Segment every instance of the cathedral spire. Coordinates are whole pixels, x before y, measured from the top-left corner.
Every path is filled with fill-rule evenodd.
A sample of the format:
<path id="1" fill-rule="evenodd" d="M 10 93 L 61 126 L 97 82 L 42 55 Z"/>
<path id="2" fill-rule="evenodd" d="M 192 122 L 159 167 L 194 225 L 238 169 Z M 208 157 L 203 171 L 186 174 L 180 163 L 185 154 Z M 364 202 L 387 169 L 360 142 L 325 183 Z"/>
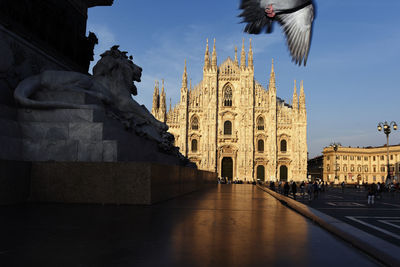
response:
<path id="1" fill-rule="evenodd" d="M 241 58 L 241 68 L 245 68 L 246 66 L 246 57 L 244 45 L 244 37 L 242 43 Z"/>
<path id="2" fill-rule="evenodd" d="M 152 111 L 151 113 L 156 117 L 158 113 L 159 105 L 159 87 L 157 79 L 155 82 L 155 86 L 153 96 Z"/>
<path id="3" fill-rule="evenodd" d="M 206 52 L 205 50 L 204 63 L 204 70 L 208 70 L 210 67 L 210 61 L 209 48 L 208 39 L 207 37 Z"/>
<path id="4" fill-rule="evenodd" d="M 305 97 L 304 90 L 303 81 L 301 81 L 300 90 L 299 102 L 300 108 L 301 111 L 305 111 L 306 107 L 305 109 Z"/>
<path id="5" fill-rule="evenodd" d="M 182 89 L 187 89 L 187 69 L 186 60 L 185 58 L 185 63 L 184 70 L 182 78 Z"/>
<path id="6" fill-rule="evenodd" d="M 275 91 L 276 89 L 275 72 L 274 71 L 274 61 L 272 58 L 272 63 L 270 77 L 269 85 L 269 89 L 273 88 Z"/>
<path id="7" fill-rule="evenodd" d="M 172 104 L 171 101 L 172 103 L 172 98 L 170 98 L 169 108 L 169 112 L 170 112 L 172 108 Z"/>
<path id="8" fill-rule="evenodd" d="M 248 62 L 249 68 L 253 69 L 253 55 L 252 46 L 252 42 L 251 44 L 252 39 L 250 37 L 249 47 L 248 58 Z"/>
<path id="9" fill-rule="evenodd" d="M 293 108 L 296 112 L 298 109 L 298 98 L 297 91 L 296 80 L 294 80 L 294 85 L 293 100 Z"/>
<path id="10" fill-rule="evenodd" d="M 166 97 L 164 87 L 164 79 L 162 79 L 162 88 L 160 100 L 160 108 L 159 113 L 160 111 L 160 116 L 159 120 L 162 120 L 160 121 L 165 122 L 166 120 Z"/>
<path id="11" fill-rule="evenodd" d="M 236 66 L 239 66 L 237 52 L 237 46 L 235 46 L 235 61 L 234 61 Z"/>
<path id="12" fill-rule="evenodd" d="M 215 42 L 216 44 L 216 40 L 214 37 L 214 42 L 212 54 L 212 66 L 215 70 L 217 67 L 217 60 L 216 47 Z"/>

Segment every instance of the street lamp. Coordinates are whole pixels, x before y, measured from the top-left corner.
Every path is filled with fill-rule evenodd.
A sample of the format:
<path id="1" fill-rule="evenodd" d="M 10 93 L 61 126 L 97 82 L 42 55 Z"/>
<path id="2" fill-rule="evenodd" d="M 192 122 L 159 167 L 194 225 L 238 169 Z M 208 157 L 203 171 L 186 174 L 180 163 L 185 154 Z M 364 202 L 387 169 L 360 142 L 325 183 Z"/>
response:
<path id="1" fill-rule="evenodd" d="M 385 134 L 386 134 L 387 140 L 387 181 L 390 181 L 391 177 L 390 176 L 390 172 L 389 153 L 389 135 L 391 132 L 391 127 L 393 127 L 393 130 L 397 130 L 397 126 L 396 122 L 393 121 L 389 123 L 387 121 L 383 122 L 385 123 L 379 122 L 377 127 L 378 131 L 382 131 L 382 127 Z"/>
<path id="2" fill-rule="evenodd" d="M 335 153 L 335 182 L 338 179 L 337 174 L 337 152 L 338 148 L 342 145 L 339 143 L 334 142 L 330 144 L 330 147 L 332 147 Z"/>

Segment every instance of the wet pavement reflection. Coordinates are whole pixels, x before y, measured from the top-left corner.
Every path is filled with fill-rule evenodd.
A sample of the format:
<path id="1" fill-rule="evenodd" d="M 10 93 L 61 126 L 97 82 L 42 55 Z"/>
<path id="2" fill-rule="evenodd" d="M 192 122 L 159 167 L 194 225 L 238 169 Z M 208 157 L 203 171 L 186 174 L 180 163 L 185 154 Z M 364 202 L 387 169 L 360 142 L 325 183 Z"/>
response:
<path id="1" fill-rule="evenodd" d="M 56 204 L 0 207 L 1 216 L 0 225 L 0 266 L 198 266 L 336 266 L 340 265 L 377 266 L 376 262 L 330 234 L 302 216 L 286 207 L 263 191 L 251 185 L 219 185 L 214 188 L 186 195 L 182 197 L 151 206 L 67 205 Z"/>

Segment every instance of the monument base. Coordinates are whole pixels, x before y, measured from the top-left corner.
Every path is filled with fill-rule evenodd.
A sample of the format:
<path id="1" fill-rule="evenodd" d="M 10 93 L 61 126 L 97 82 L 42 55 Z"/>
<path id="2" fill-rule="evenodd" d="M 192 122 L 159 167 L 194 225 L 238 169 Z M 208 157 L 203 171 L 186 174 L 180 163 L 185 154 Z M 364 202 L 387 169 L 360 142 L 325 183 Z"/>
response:
<path id="1" fill-rule="evenodd" d="M 173 198 L 185 194 L 216 184 L 218 174 L 187 167 L 143 162 L 33 162 L 31 176 L 30 202 L 43 202 L 97 204 L 138 204 L 147 205 Z"/>

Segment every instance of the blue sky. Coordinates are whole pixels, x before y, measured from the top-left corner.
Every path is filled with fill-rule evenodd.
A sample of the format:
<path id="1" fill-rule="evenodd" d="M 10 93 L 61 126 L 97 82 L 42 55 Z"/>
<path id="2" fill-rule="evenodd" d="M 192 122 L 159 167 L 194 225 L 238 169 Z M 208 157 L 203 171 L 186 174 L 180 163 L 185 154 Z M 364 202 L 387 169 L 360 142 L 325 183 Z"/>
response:
<path id="1" fill-rule="evenodd" d="M 317 0 L 317 15 L 315 20 L 312 44 L 307 66 L 299 67 L 293 64 L 286 46 L 284 37 L 279 26 L 275 25 L 273 34 L 251 35 L 243 33 L 244 25 L 239 23 L 239 0 L 213 0 L 193 1 L 183 0 L 161 1 L 157 0 L 149 1 L 115 0 L 113 7 L 97 7 L 89 9 L 88 30 L 96 33 L 99 39 L 99 45 L 95 48 L 96 60 L 99 54 L 116 43 L 134 57 L 134 62 L 143 68 L 142 82 L 138 84 L 138 95 L 134 99 L 151 110 L 152 96 L 155 80 L 165 79 L 167 99 L 172 98 L 173 105 L 178 102 L 184 62 L 187 58 L 188 74 L 194 85 L 201 82 L 206 38 L 215 39 L 219 65 L 229 56 L 233 58 L 235 45 L 240 49 L 243 37 L 247 52 L 249 39 L 253 39 L 255 79 L 267 88 L 272 58 L 274 58 L 277 83 L 277 95 L 290 103 L 292 97 L 294 80 L 304 80 L 308 118 L 308 149 L 311 157 L 321 154 L 323 148 L 335 140 L 345 146 L 374 146 L 383 145 L 386 141 L 384 134 L 377 131 L 377 123 L 384 120 L 400 122 L 400 15 L 400 0 L 375 1 L 371 0 Z M 390 134 L 390 144 L 400 144 L 400 131 Z"/>

